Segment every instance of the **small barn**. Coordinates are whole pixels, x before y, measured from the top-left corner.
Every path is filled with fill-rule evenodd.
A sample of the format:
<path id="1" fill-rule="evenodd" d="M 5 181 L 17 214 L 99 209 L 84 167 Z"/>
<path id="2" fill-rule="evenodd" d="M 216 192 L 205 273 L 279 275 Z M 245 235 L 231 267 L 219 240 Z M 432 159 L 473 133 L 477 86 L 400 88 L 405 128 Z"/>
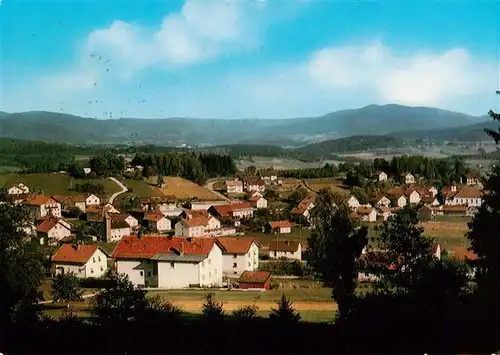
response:
<path id="1" fill-rule="evenodd" d="M 241 289 L 257 289 L 270 290 L 270 281 L 271 273 L 264 271 L 244 271 L 238 280 L 240 290 Z"/>

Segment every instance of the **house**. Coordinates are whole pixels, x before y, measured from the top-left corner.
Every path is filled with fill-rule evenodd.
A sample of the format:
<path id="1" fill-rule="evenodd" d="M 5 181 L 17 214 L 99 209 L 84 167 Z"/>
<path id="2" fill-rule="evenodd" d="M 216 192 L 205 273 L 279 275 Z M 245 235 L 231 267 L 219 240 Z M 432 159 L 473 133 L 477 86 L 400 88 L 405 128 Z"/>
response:
<path id="1" fill-rule="evenodd" d="M 243 193 L 243 182 L 238 180 L 229 180 L 225 182 L 226 190 L 227 193 L 230 194 L 238 194 Z"/>
<path id="2" fill-rule="evenodd" d="M 71 234 L 71 225 L 67 222 L 61 219 L 55 218 L 45 219 L 36 229 L 37 235 L 40 239 L 40 244 L 55 244 L 63 239 L 68 238 Z"/>
<path id="3" fill-rule="evenodd" d="M 262 193 L 258 191 L 252 191 L 248 193 L 250 199 L 256 197 L 264 197 L 263 193 Z"/>
<path id="4" fill-rule="evenodd" d="M 107 255 L 101 248 L 95 245 L 82 245 L 78 244 L 74 245 L 68 244 L 63 244 L 52 258 L 51 263 L 55 274 L 73 273 L 76 277 L 83 278 L 93 277 L 96 278 L 102 277 L 107 271 Z"/>
<path id="5" fill-rule="evenodd" d="M 351 195 L 347 202 L 348 206 L 352 209 L 355 209 L 360 206 L 360 202 L 359 201 L 355 196 Z"/>
<path id="6" fill-rule="evenodd" d="M 266 228 L 268 232 L 274 232 L 282 234 L 286 234 L 291 233 L 291 229 L 292 225 L 289 221 L 285 220 L 281 220 L 283 221 L 272 221 L 267 223 Z"/>
<path id="7" fill-rule="evenodd" d="M 140 198 L 141 205 L 144 210 L 156 210 L 165 211 L 177 208 L 177 200 L 176 196 L 172 195 L 166 195 L 162 196 L 153 196 L 145 198 Z"/>
<path id="8" fill-rule="evenodd" d="M 388 176 L 385 172 L 381 171 L 377 171 L 375 174 L 375 178 L 380 182 L 386 182 L 388 180 Z"/>
<path id="9" fill-rule="evenodd" d="M 312 198 L 305 198 L 300 202 L 298 206 L 293 208 L 291 212 L 293 214 L 297 216 L 302 216 L 309 220 L 310 216 L 310 212 L 315 206 L 315 205 Z"/>
<path id="10" fill-rule="evenodd" d="M 415 178 L 412 174 L 408 173 L 403 173 L 401 175 L 403 179 L 404 183 L 408 185 L 415 184 Z"/>
<path id="11" fill-rule="evenodd" d="M 266 271 L 244 271 L 238 280 L 238 288 L 243 289 L 262 289 L 266 291 L 270 289 L 271 285 L 270 281 L 271 273 Z"/>
<path id="12" fill-rule="evenodd" d="M 440 244 L 433 244 L 432 249 L 432 253 L 434 258 L 441 259 L 441 249 Z"/>
<path id="13" fill-rule="evenodd" d="M 119 213 L 121 212 L 114 207 L 115 206 L 110 205 L 107 205 L 103 206 L 90 206 L 86 209 L 87 221 L 94 222 L 102 222 L 106 213 L 112 214 L 115 213 Z"/>
<path id="14" fill-rule="evenodd" d="M 49 196 L 43 195 L 39 195 L 32 198 L 30 198 L 22 202 L 22 204 L 28 206 L 32 217 L 38 219 L 51 216 L 52 217 L 61 218 L 61 204 Z"/>
<path id="15" fill-rule="evenodd" d="M 250 198 L 250 200 L 249 201 L 252 206 L 257 209 L 266 209 L 268 205 L 268 203 L 266 199 L 262 197 L 255 196 L 255 197 Z"/>
<path id="16" fill-rule="evenodd" d="M 85 167 L 87 168 L 83 168 L 85 175 L 87 175 L 91 173 L 91 168 Z"/>
<path id="17" fill-rule="evenodd" d="M 11 187 L 7 190 L 8 195 L 18 195 L 29 194 L 30 192 L 30 188 L 21 182 Z"/>
<path id="18" fill-rule="evenodd" d="M 438 192 L 437 188 L 433 186 L 429 187 L 426 187 L 427 191 L 429 192 L 430 196 L 435 197 L 437 196 Z"/>
<path id="19" fill-rule="evenodd" d="M 375 198 L 370 201 L 375 207 L 379 207 L 383 206 L 386 207 L 390 207 L 391 203 L 391 200 L 385 196 L 383 195 L 380 196 Z"/>
<path id="20" fill-rule="evenodd" d="M 370 206 L 359 206 L 351 213 L 351 217 L 358 219 L 365 222 L 375 222 L 377 218 L 377 213 L 376 209 Z"/>
<path id="21" fill-rule="evenodd" d="M 158 211 L 148 212 L 144 217 L 144 220 L 148 222 L 148 227 L 152 230 L 160 232 L 164 232 L 170 230 L 171 228 L 171 221 L 164 216 L 162 212 Z"/>
<path id="22" fill-rule="evenodd" d="M 393 205 L 401 208 L 407 205 L 407 199 L 404 192 L 406 192 L 404 188 L 396 187 L 397 188 L 392 188 L 386 192 L 388 197 L 391 201 L 391 205 Z"/>
<path id="23" fill-rule="evenodd" d="M 479 185 L 481 178 L 479 173 L 475 172 L 470 172 L 470 173 L 466 175 L 466 184 L 469 186 Z"/>
<path id="24" fill-rule="evenodd" d="M 428 206 L 439 206 L 440 204 L 439 200 L 436 197 L 432 196 L 422 196 L 420 202 L 421 203 Z"/>
<path id="25" fill-rule="evenodd" d="M 215 216 L 223 218 L 226 217 L 238 219 L 245 218 L 251 218 L 253 215 L 253 208 L 251 204 L 247 202 L 240 202 L 238 203 L 234 203 L 226 205 L 219 205 L 213 206 L 208 209 L 209 213 Z"/>
<path id="26" fill-rule="evenodd" d="M 193 217 L 197 217 L 202 216 L 206 217 L 210 216 L 209 212 L 206 210 L 198 210 L 184 209 L 182 213 L 180 215 L 181 218 L 188 219 Z"/>
<path id="27" fill-rule="evenodd" d="M 471 187 L 457 188 L 456 184 L 452 184 L 452 185 L 443 189 L 443 195 L 445 199 L 445 205 L 466 205 L 476 207 L 480 207 L 482 203 L 483 192 L 476 188 Z"/>
<path id="28" fill-rule="evenodd" d="M 407 201 L 411 204 L 417 204 L 419 203 L 421 198 L 419 193 L 416 189 L 412 188 L 410 188 L 405 191 L 405 195 L 407 199 Z"/>
<path id="29" fill-rule="evenodd" d="M 210 207 L 215 206 L 227 205 L 230 204 L 228 201 L 222 200 L 214 200 L 208 201 L 191 201 L 189 204 L 189 209 L 194 210 L 208 210 Z"/>
<path id="30" fill-rule="evenodd" d="M 259 250 L 260 246 L 254 238 L 248 237 L 236 238 L 238 237 L 220 237 L 216 239 L 216 241 L 221 249 L 223 256 L 223 273 L 228 276 L 240 275 L 243 271 L 254 271 L 258 269 L 259 265 Z"/>
<path id="31" fill-rule="evenodd" d="M 393 213 L 392 209 L 386 206 L 382 205 L 375 208 L 378 215 L 379 216 L 380 216 L 383 221 L 387 221 L 388 219 Z"/>
<path id="32" fill-rule="evenodd" d="M 264 192 L 265 190 L 265 182 L 261 179 L 254 177 L 250 177 L 248 178 L 244 178 L 243 180 L 245 187 L 248 192 L 255 191 Z"/>
<path id="33" fill-rule="evenodd" d="M 93 194 L 89 193 L 84 193 L 83 196 L 85 200 L 85 205 L 88 206 L 99 206 L 101 203 L 101 201 L 99 197 Z"/>
<path id="34" fill-rule="evenodd" d="M 186 219 L 182 219 L 176 223 L 175 228 L 175 235 L 185 237 L 203 237 L 210 236 L 213 232 L 218 230 L 221 228 L 221 224 L 219 220 L 212 216 L 197 216 Z"/>
<path id="35" fill-rule="evenodd" d="M 106 242 L 115 242 L 121 240 L 123 237 L 131 234 L 131 229 L 129 225 L 126 221 L 122 220 L 113 220 L 110 213 L 105 213 L 104 221 L 101 226 L 101 234 Z"/>
<path id="36" fill-rule="evenodd" d="M 139 226 L 139 220 L 127 213 L 110 213 L 109 215 L 113 223 L 114 222 L 121 221 L 125 221 L 129 226 L 129 227 L 133 229 L 137 229 Z"/>
<path id="37" fill-rule="evenodd" d="M 135 286 L 140 286 L 169 289 L 187 288 L 191 286 L 202 287 L 222 286 L 223 270 L 223 261 L 222 250 L 213 238 L 187 238 L 144 235 L 140 237 L 128 236 L 123 238 L 114 250 L 112 256 L 116 261 L 116 269 L 119 274 L 126 274 Z"/>
<path id="38" fill-rule="evenodd" d="M 271 170 L 266 170 L 268 171 L 260 171 L 260 173 L 261 179 L 265 181 L 266 182 L 275 183 L 278 181 L 278 177 L 276 172 Z"/>
<path id="39" fill-rule="evenodd" d="M 272 241 L 269 246 L 269 259 L 279 259 L 284 258 L 288 259 L 301 260 L 302 252 L 302 247 L 300 241 Z"/>

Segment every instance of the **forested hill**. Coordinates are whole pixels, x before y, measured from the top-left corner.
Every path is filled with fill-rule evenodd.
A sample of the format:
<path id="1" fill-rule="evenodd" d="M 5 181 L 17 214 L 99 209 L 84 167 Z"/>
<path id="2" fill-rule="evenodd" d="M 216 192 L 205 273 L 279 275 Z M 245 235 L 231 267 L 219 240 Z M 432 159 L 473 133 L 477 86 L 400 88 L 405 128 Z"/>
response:
<path id="1" fill-rule="evenodd" d="M 315 117 L 280 119 L 208 119 L 186 118 L 145 119 L 127 118 L 101 120 L 60 113 L 44 112 L 0 113 L 0 137 L 19 139 L 76 144 L 124 144 L 187 145 L 250 144 L 262 144 L 284 146 L 299 146 L 331 139 L 356 135 L 382 135 L 398 131 L 409 131 L 425 129 L 431 130 L 478 123 L 481 118 L 434 108 L 393 105 L 372 105 L 356 109 L 338 111 Z"/>

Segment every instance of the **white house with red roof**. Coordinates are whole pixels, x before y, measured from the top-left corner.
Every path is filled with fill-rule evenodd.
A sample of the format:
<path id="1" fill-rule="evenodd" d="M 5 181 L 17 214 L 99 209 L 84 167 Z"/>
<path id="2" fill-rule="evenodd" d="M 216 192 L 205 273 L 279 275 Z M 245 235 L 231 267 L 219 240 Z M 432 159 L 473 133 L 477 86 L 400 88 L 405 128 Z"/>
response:
<path id="1" fill-rule="evenodd" d="M 246 218 L 252 218 L 254 210 L 251 204 L 247 202 L 237 202 L 239 203 L 234 203 L 226 205 L 213 206 L 208 209 L 209 213 L 217 217 L 225 218 L 233 218 L 237 219 Z"/>
<path id="2" fill-rule="evenodd" d="M 127 213 L 109 213 L 109 215 L 112 221 L 116 222 L 117 221 L 123 221 L 127 223 L 130 227 L 130 228 L 135 229 L 139 227 L 139 221 L 134 217 Z"/>
<path id="3" fill-rule="evenodd" d="M 30 192 L 30 188 L 21 182 L 11 187 L 7 190 L 7 193 L 10 195 L 18 195 L 29 194 Z"/>
<path id="4" fill-rule="evenodd" d="M 163 232 L 167 231 L 171 229 L 171 221 L 165 217 L 165 215 L 160 211 L 155 211 L 148 213 L 144 216 L 144 220 L 148 222 L 148 227 L 154 231 Z"/>
<path id="5" fill-rule="evenodd" d="M 258 269 L 259 265 L 259 252 L 260 246 L 254 238 L 250 237 L 220 237 L 215 240 L 221 248 L 223 255 L 223 271 L 226 276 L 235 277 L 239 276 L 243 271 L 254 271 Z"/>
<path id="6" fill-rule="evenodd" d="M 284 241 L 271 241 L 269 248 L 269 258 L 272 259 L 281 259 L 281 258 L 297 260 L 301 260 L 302 252 L 302 246 L 300 241 L 290 241 L 286 240 Z"/>
<path id="7" fill-rule="evenodd" d="M 212 216 L 209 215 L 205 216 L 197 216 L 185 219 L 185 217 L 175 224 L 175 232 L 176 236 L 183 237 L 203 237 L 210 236 L 217 231 L 221 229 L 221 224 L 219 220 Z"/>
<path id="8" fill-rule="evenodd" d="M 111 255 L 115 260 L 118 274 L 126 274 L 134 285 L 154 288 L 171 289 L 187 288 L 192 286 L 201 287 L 218 287 L 222 286 L 223 270 L 223 262 L 222 251 L 219 245 L 215 242 L 215 238 L 190 238 L 144 235 L 140 237 L 134 236 L 123 237 Z"/>
<path id="9" fill-rule="evenodd" d="M 36 230 L 37 232 L 37 236 L 40 237 L 40 242 L 43 246 L 43 244 L 55 244 L 65 238 L 68 238 L 71 234 L 71 225 L 67 222 L 61 219 L 55 218 L 43 220 L 38 226 Z"/>
<path id="10" fill-rule="evenodd" d="M 295 215 L 301 215 L 308 219 L 310 218 L 310 212 L 315 206 L 315 205 L 312 198 L 309 197 L 302 200 L 297 207 L 294 207 L 291 212 L 291 213 Z"/>
<path id="11" fill-rule="evenodd" d="M 33 218 L 38 219 L 50 216 L 60 218 L 61 216 L 61 204 L 51 197 L 43 195 L 37 195 L 22 202 L 22 204 L 28 206 Z"/>
<path id="12" fill-rule="evenodd" d="M 107 255 L 101 248 L 95 245 L 82 245 L 78 244 L 74 245 L 68 244 L 63 244 L 52 258 L 51 262 L 53 271 L 56 274 L 71 273 L 80 278 L 84 278 L 93 277 L 97 278 L 103 276 L 106 272 L 108 268 L 107 263 Z"/>
<path id="13" fill-rule="evenodd" d="M 291 229 L 292 225 L 290 221 L 286 220 L 282 220 L 280 221 L 272 221 L 268 222 L 267 226 L 268 232 L 273 232 L 282 234 L 286 234 L 291 233 Z"/>
<path id="14" fill-rule="evenodd" d="M 255 196 L 256 197 L 251 197 L 250 200 L 249 200 L 252 206 L 257 209 L 266 209 L 268 205 L 268 201 L 263 197 Z"/>

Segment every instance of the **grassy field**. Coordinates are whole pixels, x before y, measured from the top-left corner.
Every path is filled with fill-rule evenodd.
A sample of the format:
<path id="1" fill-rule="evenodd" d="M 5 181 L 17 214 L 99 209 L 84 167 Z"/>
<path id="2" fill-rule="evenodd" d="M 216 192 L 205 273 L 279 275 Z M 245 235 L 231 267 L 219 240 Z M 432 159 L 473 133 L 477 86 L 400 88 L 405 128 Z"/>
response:
<path id="1" fill-rule="evenodd" d="M 317 192 L 318 191 L 324 188 L 328 188 L 333 192 L 335 193 L 346 194 L 348 193 L 348 189 L 344 188 L 342 182 L 342 181 L 334 179 L 329 179 L 325 178 L 327 179 L 309 179 L 305 180 L 310 189 L 311 189 Z"/>
<path id="2" fill-rule="evenodd" d="M 0 175 L 0 186 L 8 188 L 15 184 L 22 182 L 28 186 L 32 192 L 41 189 L 45 195 L 74 195 L 79 193 L 71 190 L 76 184 L 86 182 L 99 183 L 103 185 L 106 191 L 106 195 L 105 197 L 121 190 L 113 181 L 105 179 L 75 179 L 66 174 L 53 173 L 51 174 L 10 174 Z"/>
<path id="3" fill-rule="evenodd" d="M 129 188 L 131 194 L 139 197 L 162 196 L 162 192 L 156 187 L 151 185 L 145 180 L 123 179 L 122 183 Z"/>
<path id="4" fill-rule="evenodd" d="M 267 253 L 269 246 L 270 242 L 278 240 L 281 241 L 288 240 L 290 241 L 299 239 L 301 242 L 303 248 L 307 246 L 307 239 L 309 238 L 311 231 L 305 228 L 293 227 L 291 233 L 287 234 L 261 233 L 263 232 L 245 232 L 245 236 L 250 236 L 255 238 L 262 246 L 262 252 Z"/>
<path id="5" fill-rule="evenodd" d="M 193 182 L 179 177 L 164 177 L 165 188 L 159 189 L 158 190 L 165 195 L 174 195 L 179 200 L 196 198 L 202 200 L 219 200 L 219 197 L 212 192 L 212 191 Z M 156 183 L 156 176 L 150 182 Z"/>

